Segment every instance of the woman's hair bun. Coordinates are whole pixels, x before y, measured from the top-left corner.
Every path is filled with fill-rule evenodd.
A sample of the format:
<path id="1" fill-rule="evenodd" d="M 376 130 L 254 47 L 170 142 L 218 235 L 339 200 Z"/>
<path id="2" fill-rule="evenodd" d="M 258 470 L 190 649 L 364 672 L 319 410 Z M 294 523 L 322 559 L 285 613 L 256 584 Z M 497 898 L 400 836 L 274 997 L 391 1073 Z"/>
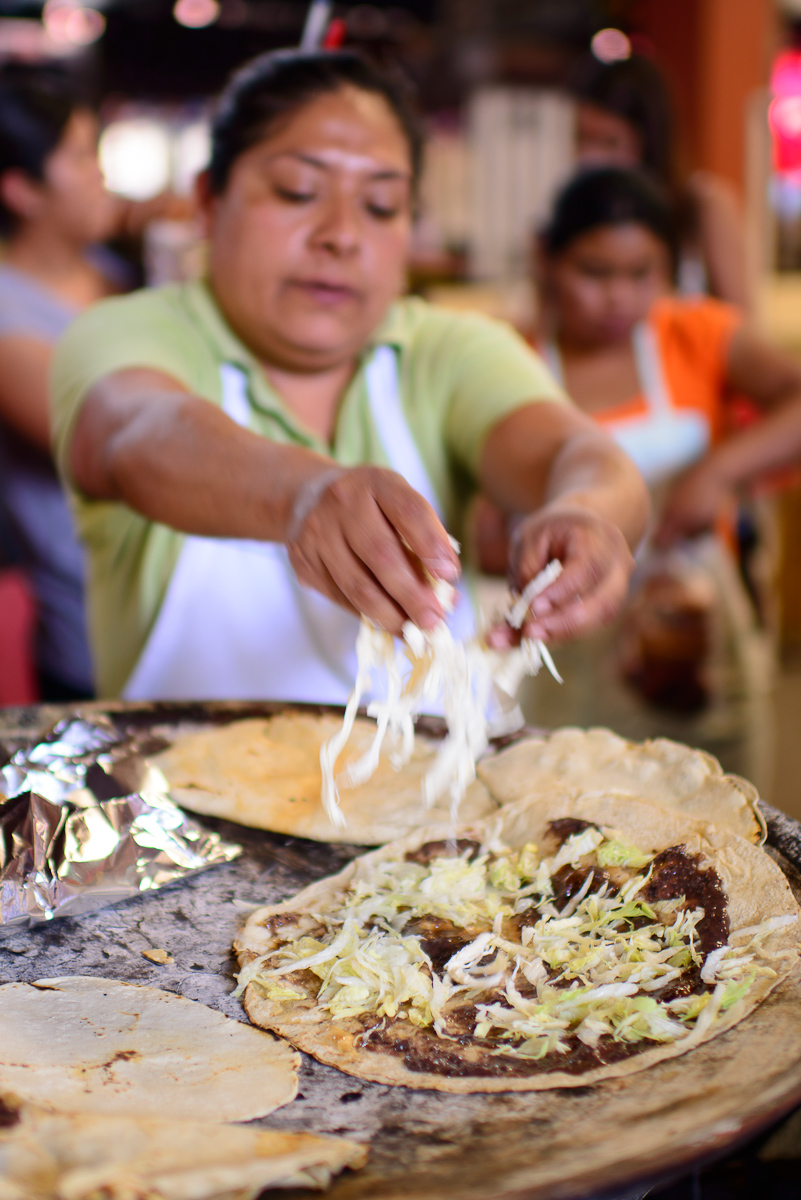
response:
<path id="1" fill-rule="evenodd" d="M 651 177 L 640 171 L 615 167 L 585 169 L 572 179 L 557 197 L 549 223 L 542 233 L 543 247 L 548 254 L 557 255 L 583 234 L 604 226 L 632 223 L 645 226 L 667 247 L 675 265 L 677 253 L 677 234 L 675 214 L 669 197 Z"/>

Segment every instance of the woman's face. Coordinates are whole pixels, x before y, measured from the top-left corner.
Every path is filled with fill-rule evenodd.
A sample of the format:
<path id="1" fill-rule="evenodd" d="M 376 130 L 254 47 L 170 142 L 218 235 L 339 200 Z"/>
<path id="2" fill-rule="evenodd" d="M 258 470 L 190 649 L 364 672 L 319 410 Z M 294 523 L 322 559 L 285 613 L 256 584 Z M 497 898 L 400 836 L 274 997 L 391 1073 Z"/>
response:
<path id="1" fill-rule="evenodd" d="M 339 365 L 358 355 L 404 284 L 412 215 L 411 156 L 406 138 L 393 112 L 381 96 L 348 86 L 309 102 L 235 161 L 224 193 L 204 200 L 210 243 L 209 269 L 214 291 L 229 322 L 242 339 L 263 360 L 283 369 L 311 371 Z"/>
<path id="2" fill-rule="evenodd" d="M 106 190 L 97 155 L 98 123 L 93 113 L 78 109 L 71 117 L 60 141 L 45 163 L 42 180 L 34 185 L 30 217 L 54 227 L 76 242 L 89 244 L 111 236 L 117 217 L 117 200 Z"/>
<path id="3" fill-rule="evenodd" d="M 583 167 L 598 166 L 616 166 L 631 168 L 642 165 L 644 148 L 641 136 L 635 126 L 623 117 L 590 103 L 579 102 L 576 114 L 576 155 L 578 163 Z"/>
<path id="4" fill-rule="evenodd" d="M 599 227 L 578 237 L 559 253 L 544 259 L 542 276 L 547 298 L 554 312 L 560 337 L 583 347 L 600 347 L 621 342 L 629 338 L 635 325 L 646 317 L 654 301 L 670 289 L 670 254 L 664 243 L 645 226 L 633 222 Z"/>

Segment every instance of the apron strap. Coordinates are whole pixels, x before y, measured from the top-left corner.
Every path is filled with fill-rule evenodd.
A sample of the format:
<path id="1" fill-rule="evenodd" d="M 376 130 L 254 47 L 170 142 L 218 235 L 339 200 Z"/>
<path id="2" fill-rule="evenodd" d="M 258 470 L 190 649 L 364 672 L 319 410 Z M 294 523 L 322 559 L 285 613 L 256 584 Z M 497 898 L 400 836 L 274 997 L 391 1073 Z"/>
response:
<path id="1" fill-rule="evenodd" d="M 662 364 L 662 360 L 654 330 L 643 320 L 637 324 L 632 332 L 632 345 L 637 373 L 643 397 L 652 414 L 662 416 L 669 414 L 673 408 L 670 392 Z M 542 344 L 541 355 L 557 382 L 564 388 L 565 382 L 561 355 L 557 342 L 553 339 L 549 339 Z"/>
<path id="2" fill-rule="evenodd" d="M 389 345 L 379 345 L 373 352 L 365 371 L 371 418 L 391 468 L 403 476 L 413 489 L 423 496 L 443 521 L 443 511 L 409 427 L 403 408 L 400 392 L 397 361 L 394 350 Z"/>
<path id="3" fill-rule="evenodd" d="M 662 417 L 669 415 L 674 409 L 655 332 L 652 327 L 643 321 L 637 324 L 632 333 L 632 344 L 637 371 L 644 399 L 653 414 Z"/>
<path id="4" fill-rule="evenodd" d="M 224 412 L 238 425 L 245 428 L 250 428 L 250 407 L 247 394 L 247 376 L 243 369 L 231 363 L 223 363 L 220 367 L 220 373 L 222 388 L 222 407 Z"/>
<path id="5" fill-rule="evenodd" d="M 409 427 L 403 407 L 399 385 L 397 360 L 394 350 L 389 345 L 379 345 L 374 350 L 365 368 L 365 377 L 371 418 L 390 467 L 403 476 L 413 489 L 423 496 L 442 520 L 443 511 Z M 240 426 L 248 428 L 250 424 L 250 407 L 247 395 L 247 376 L 243 368 L 231 363 L 223 363 L 220 368 L 222 384 L 223 411 Z"/>

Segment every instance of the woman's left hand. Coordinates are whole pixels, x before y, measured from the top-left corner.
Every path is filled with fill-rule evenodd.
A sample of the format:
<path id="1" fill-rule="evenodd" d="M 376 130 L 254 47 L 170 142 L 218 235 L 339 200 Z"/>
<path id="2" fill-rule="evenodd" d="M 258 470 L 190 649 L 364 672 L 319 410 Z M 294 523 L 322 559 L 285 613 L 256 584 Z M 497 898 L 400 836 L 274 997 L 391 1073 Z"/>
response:
<path id="1" fill-rule="evenodd" d="M 732 497 L 730 488 L 717 471 L 711 461 L 707 459 L 696 465 L 683 474 L 672 487 L 663 510 L 661 518 L 653 539 L 656 546 L 662 549 L 667 549 L 683 538 L 694 537 L 713 529 L 718 518 Z"/>
<path id="2" fill-rule="evenodd" d="M 580 634 L 589 633 L 611 622 L 623 604 L 635 562 L 619 528 L 606 518 L 577 505 L 555 504 L 547 506 L 521 520 L 512 539 L 509 567 L 511 584 L 520 592 L 552 559 L 560 560 L 563 569 L 561 574 L 534 602 L 521 632 L 523 637 L 540 639 L 547 642 L 568 640 Z M 521 636 L 506 625 L 500 625 L 491 631 L 488 641 L 496 647 L 511 644 Z"/>

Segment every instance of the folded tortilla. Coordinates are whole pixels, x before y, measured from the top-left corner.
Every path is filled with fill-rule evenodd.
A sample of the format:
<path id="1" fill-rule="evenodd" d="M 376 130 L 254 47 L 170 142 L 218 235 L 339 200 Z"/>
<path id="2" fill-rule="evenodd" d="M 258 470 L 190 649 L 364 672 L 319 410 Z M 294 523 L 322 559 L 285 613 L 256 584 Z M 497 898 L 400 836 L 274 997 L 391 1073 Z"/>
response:
<path id="1" fill-rule="evenodd" d="M 363 1166 L 367 1148 L 345 1139 L 211 1123 L 89 1114 L 55 1114 L 33 1108 L 21 1108 L 14 1123 L 0 1127 L 0 1200 L 125 1200 L 145 1196 L 157 1200 L 251 1200 L 268 1187 L 326 1188 L 341 1170 Z"/>
<path id="2" fill-rule="evenodd" d="M 411 760 L 398 772 L 391 764 L 393 748 L 389 738 L 385 741 L 378 768 L 366 785 L 341 789 L 341 809 L 347 823 L 343 829 L 333 825 L 322 805 L 321 745 L 342 728 L 341 716 L 289 712 L 264 719 L 245 719 L 226 726 L 180 736 L 172 746 L 152 760 L 166 777 L 172 798 L 183 807 L 199 813 L 225 818 L 248 826 L 317 840 L 373 845 L 388 841 L 426 822 L 447 819 L 449 802 L 445 796 L 431 809 L 423 808 L 421 784 L 435 757 L 437 742 L 417 736 Z M 459 806 L 459 820 L 472 820 L 486 815 L 497 807 L 483 783 L 474 781 Z M 337 766 L 339 771 L 366 751 L 376 733 L 376 722 L 359 718 Z"/>
<path id="3" fill-rule="evenodd" d="M 603 727 L 586 730 L 566 727 L 544 737 L 527 738 L 480 762 L 477 774 L 500 804 L 558 794 L 577 796 L 615 791 L 661 805 L 697 819 L 720 825 L 755 843 L 764 841 L 765 824 L 758 805 L 758 794 L 754 786 L 742 778 L 725 774 L 717 760 L 708 753 L 662 738 L 641 743 L 629 742 Z"/>

